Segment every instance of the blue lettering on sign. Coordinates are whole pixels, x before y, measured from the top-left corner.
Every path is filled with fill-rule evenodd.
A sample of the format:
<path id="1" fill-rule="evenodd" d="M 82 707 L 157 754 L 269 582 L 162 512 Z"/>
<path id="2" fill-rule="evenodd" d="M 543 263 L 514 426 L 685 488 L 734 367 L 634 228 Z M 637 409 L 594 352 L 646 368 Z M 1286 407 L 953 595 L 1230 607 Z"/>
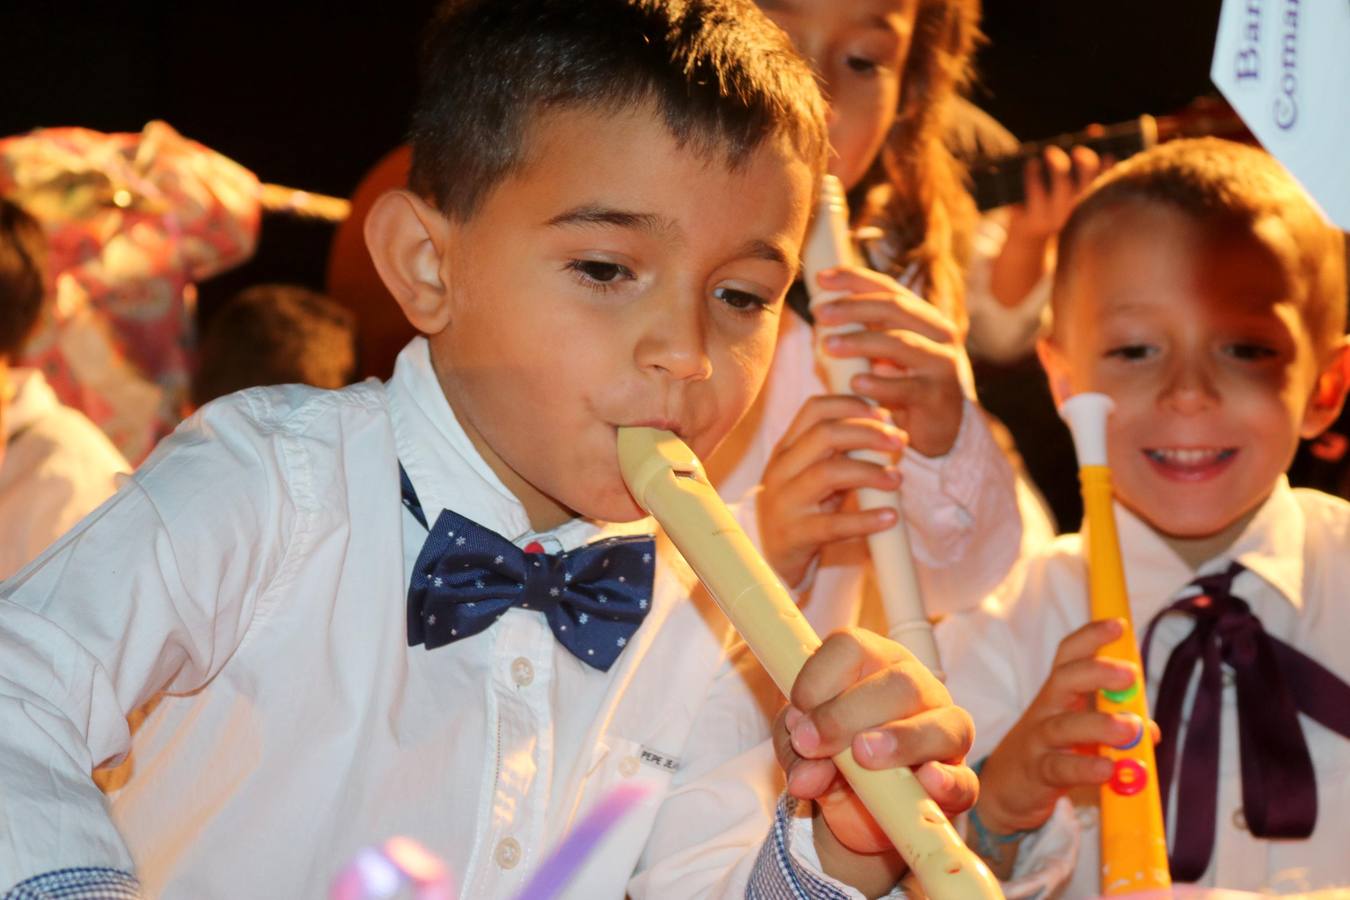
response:
<path id="1" fill-rule="evenodd" d="M 1298 118 L 1297 90 L 1298 86 L 1298 48 L 1299 0 L 1285 0 L 1281 41 L 1280 59 L 1281 67 L 1278 88 L 1274 103 L 1275 122 L 1283 130 L 1291 129 L 1296 123 Z"/>
<path id="2" fill-rule="evenodd" d="M 1242 34 L 1242 40 L 1237 51 L 1235 62 L 1236 76 L 1239 81 L 1259 77 L 1260 70 L 1259 61 L 1260 24 L 1261 0 L 1248 0 L 1245 10 L 1246 14 Z"/>

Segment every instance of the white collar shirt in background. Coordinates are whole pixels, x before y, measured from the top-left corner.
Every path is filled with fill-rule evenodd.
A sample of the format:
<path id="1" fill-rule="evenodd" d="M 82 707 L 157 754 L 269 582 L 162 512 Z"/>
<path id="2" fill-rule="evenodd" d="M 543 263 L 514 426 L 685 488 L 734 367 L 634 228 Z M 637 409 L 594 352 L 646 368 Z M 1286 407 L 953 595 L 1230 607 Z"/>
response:
<path id="1" fill-rule="evenodd" d="M 130 471 L 130 465 L 106 436 L 79 411 L 62 405 L 38 369 L 14 368 L 8 373 L 15 392 L 3 416 L 4 433 L 0 453 L 0 580 L 9 577 L 115 492 L 121 476 Z"/>
<path id="2" fill-rule="evenodd" d="M 1234 545 L 1195 572 L 1147 525 L 1117 504 L 1116 515 L 1134 627 L 1140 641 L 1151 618 L 1181 596 L 1194 577 L 1223 571 L 1235 560 L 1247 568 L 1234 581 L 1233 594 L 1247 601 L 1267 632 L 1317 660 L 1343 680 L 1350 681 L 1350 603 L 1350 503 L 1316 491 L 1291 490 L 1283 478 Z M 1026 562 L 1001 592 L 980 610 L 952 617 L 938 626 L 937 633 L 953 698 L 973 715 L 978 732 L 972 760 L 989 754 L 1043 686 L 1060 641 L 1088 621 L 1086 570 L 1079 534 L 1060 538 L 1047 552 Z M 1220 776 L 1215 847 L 1203 885 L 1232 889 L 1284 893 L 1350 885 L 1350 858 L 1346 837 L 1350 829 L 1350 741 L 1305 717 L 1300 717 L 1318 780 L 1318 817 L 1314 833 L 1308 840 L 1263 840 L 1250 835 L 1243 820 L 1235 693 L 1230 673 L 1225 676 L 1222 706 Z M 1061 895 L 1074 898 L 1098 895 L 1098 844 L 1096 791 L 1086 791 L 1063 800 L 1047 831 L 1067 824 L 1081 835 L 1074 874 Z M 1189 616 L 1174 614 L 1161 620 L 1154 634 L 1147 675 L 1151 704 L 1171 650 L 1193 629 Z M 1018 863 L 1019 873 L 1045 869 L 1052 861 L 1024 848 Z M 1071 841 L 1047 839 L 1060 853 Z"/>
<path id="3" fill-rule="evenodd" d="M 438 387 L 424 340 L 405 348 L 392 381 L 327 392 L 294 387 L 245 391 L 207 406 L 165 441 L 121 492 L 0 592 L 0 885 L 74 865 L 133 869 L 155 897 L 321 897 L 334 874 L 358 849 L 396 834 L 412 837 L 446 860 L 466 897 L 509 897 L 586 811 L 613 786 L 637 782 L 653 792 L 573 882 L 571 898 L 741 896 L 770 825 L 780 777 L 766 742 L 768 717 L 779 702 L 702 593 L 689 600 L 691 577 L 662 543 L 651 612 L 607 674 L 584 665 L 556 643 L 541 613 L 514 609 L 482 633 L 434 651 L 406 644 L 406 586 L 426 532 L 399 501 L 398 461 L 405 466 L 431 522 L 448 507 L 515 541 L 570 550 L 602 533 L 592 522 L 571 521 L 548 535 L 531 535 L 525 512 L 472 448 Z M 89 778 L 91 767 L 126 754 L 110 810 Z M 125 716 L 164 690 L 133 738 Z M 798 846 L 791 851 L 811 864 L 812 850 Z"/>

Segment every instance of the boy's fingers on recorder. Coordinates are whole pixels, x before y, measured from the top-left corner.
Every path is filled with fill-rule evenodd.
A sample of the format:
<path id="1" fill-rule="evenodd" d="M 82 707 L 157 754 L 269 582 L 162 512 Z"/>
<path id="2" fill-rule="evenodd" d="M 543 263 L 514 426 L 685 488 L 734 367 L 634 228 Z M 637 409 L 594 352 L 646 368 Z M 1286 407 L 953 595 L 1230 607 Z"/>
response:
<path id="1" fill-rule="evenodd" d="M 1143 724 L 1138 717 L 1125 713 L 1112 714 L 1091 710 L 1065 712 L 1048 717 L 1039 725 L 1039 736 L 1041 741 L 1050 748 L 1065 750 L 1077 747 L 1094 745 L 1123 746 L 1140 738 Z"/>
<path id="2" fill-rule="evenodd" d="M 900 293 L 882 292 L 862 293 L 842 298 L 819 306 L 813 311 L 819 323 L 825 326 L 835 326 L 847 324 L 859 324 L 870 330 L 900 328 L 914 331 L 938 342 L 953 343 L 958 339 L 957 330 L 953 322 L 934 306 L 908 291 Z"/>
<path id="3" fill-rule="evenodd" d="M 1039 756 L 1034 768 L 1035 775 L 1040 782 L 1059 791 L 1066 791 L 1077 787 L 1103 784 L 1110 780 L 1113 767 L 1112 761 L 1104 757 L 1066 751 L 1051 751 Z"/>
<path id="4" fill-rule="evenodd" d="M 938 762 L 927 762 L 914 769 L 914 774 L 930 798 L 949 816 L 959 815 L 973 807 L 978 800 L 980 787 L 978 777 L 974 771 L 964 764 L 955 765 Z"/>
<path id="5" fill-rule="evenodd" d="M 954 764 L 964 759 L 974 741 L 974 725 L 968 713 L 955 705 L 922 711 L 906 718 L 867 728 L 854 734 L 850 746 L 858 763 L 868 769 L 887 769 L 901 766 L 914 767 L 930 762 Z"/>
<path id="6" fill-rule="evenodd" d="M 900 328 L 882 330 L 861 330 L 831 335 L 824 342 L 827 351 L 833 356 L 846 357 L 864 357 L 870 360 L 891 363 L 894 368 L 907 373 L 935 374 L 954 371 L 954 363 L 959 351 L 952 343 L 938 341 L 916 331 Z"/>
<path id="7" fill-rule="evenodd" d="M 821 513 L 804 517 L 790 529 L 790 539 L 793 544 L 818 548 L 830 543 L 862 537 L 894 526 L 898 518 L 893 509 L 882 509 Z"/>
<path id="8" fill-rule="evenodd" d="M 862 449 L 873 449 L 896 456 L 906 447 L 907 435 L 890 421 L 889 413 L 857 397 L 845 395 L 822 395 L 808 399 L 774 449 L 769 464 L 790 473 L 799 472 L 811 463 L 836 453 Z"/>
<path id="9" fill-rule="evenodd" d="M 1123 620 L 1116 618 L 1091 621 L 1063 638 L 1058 646 L 1053 664 L 1058 665 L 1072 660 L 1092 657 L 1103 647 L 1122 636 L 1125 628 Z"/>
<path id="10" fill-rule="evenodd" d="M 913 294 L 909 290 L 889 275 L 864 266 L 836 266 L 819 271 L 816 276 L 817 284 L 827 292 L 857 295 L 872 293 L 879 294 Z"/>
<path id="11" fill-rule="evenodd" d="M 832 455 L 813 461 L 792 472 L 791 461 L 785 462 L 782 471 L 771 474 L 766 470 L 765 481 L 766 489 L 772 484 L 786 496 L 797 498 L 801 504 L 815 508 L 824 501 L 842 492 L 862 487 L 871 487 L 881 490 L 896 490 L 901 484 L 901 474 L 894 464 L 882 464 L 845 455 L 845 451 L 837 451 Z M 785 472 L 793 473 L 784 477 Z"/>
<path id="12" fill-rule="evenodd" d="M 1037 706 L 1055 710 L 1069 709 L 1081 704 L 1082 698 L 1099 690 L 1125 690 L 1136 680 L 1137 673 L 1134 667 L 1121 661 L 1088 657 L 1075 659 L 1056 665 L 1047 679 L 1037 699 Z"/>
<path id="13" fill-rule="evenodd" d="M 885 638 L 860 630 L 848 630 L 832 633 L 801 669 L 792 691 L 792 704 L 806 714 L 792 728 L 793 745 L 799 755 L 812 758 L 828 757 L 852 745 L 856 734 L 865 733 L 884 748 L 897 740 L 894 730 L 876 731 L 877 727 L 891 728 L 895 723 L 932 711 L 941 715 L 920 718 L 903 735 L 922 737 L 921 751 L 929 753 L 924 759 L 959 760 L 970 744 L 962 739 L 966 730 L 973 734 L 967 714 L 951 705 L 950 695 L 938 680 L 903 647 Z"/>
<path id="14" fill-rule="evenodd" d="M 803 799 L 814 799 L 829 789 L 837 776 L 837 769 L 829 759 L 806 759 L 797 753 L 792 744 L 789 728 L 799 723 L 804 714 L 793 706 L 786 706 L 774 721 L 773 740 L 776 757 L 786 776 L 786 785 L 790 795 Z"/>

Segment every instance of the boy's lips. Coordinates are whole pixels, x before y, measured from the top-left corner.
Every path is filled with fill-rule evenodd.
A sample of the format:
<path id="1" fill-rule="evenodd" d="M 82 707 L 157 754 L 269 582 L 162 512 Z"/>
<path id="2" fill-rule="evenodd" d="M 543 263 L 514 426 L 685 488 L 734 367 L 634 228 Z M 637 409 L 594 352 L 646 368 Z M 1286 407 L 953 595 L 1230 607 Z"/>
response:
<path id="1" fill-rule="evenodd" d="M 1167 447 L 1163 448 L 1146 448 L 1142 452 L 1154 470 L 1164 477 L 1174 481 L 1193 482 L 1204 481 L 1217 476 L 1229 466 L 1238 453 L 1238 449 L 1231 447 Z"/>
<path id="2" fill-rule="evenodd" d="M 679 422 L 667 419 L 646 419 L 648 420 L 635 421 L 617 427 L 645 427 L 662 430 L 669 431 L 684 440 L 686 439 L 684 432 Z"/>

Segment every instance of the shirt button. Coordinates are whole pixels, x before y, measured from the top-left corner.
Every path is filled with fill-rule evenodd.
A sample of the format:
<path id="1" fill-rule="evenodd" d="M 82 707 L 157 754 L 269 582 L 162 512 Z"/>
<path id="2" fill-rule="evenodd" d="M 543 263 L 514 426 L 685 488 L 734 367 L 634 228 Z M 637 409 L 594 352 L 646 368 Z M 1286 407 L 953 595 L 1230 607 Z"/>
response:
<path id="1" fill-rule="evenodd" d="M 499 867 L 509 870 L 513 868 L 520 862 L 522 853 L 520 845 L 514 838 L 506 837 L 499 842 L 494 853 L 494 858 Z"/>
<path id="2" fill-rule="evenodd" d="M 619 763 L 619 772 L 625 777 L 630 777 L 637 773 L 639 766 L 639 762 L 637 758 L 632 756 L 627 756 Z"/>
<path id="3" fill-rule="evenodd" d="M 1242 807 L 1238 807 L 1234 811 L 1231 818 L 1232 823 L 1235 828 L 1239 830 L 1246 831 L 1248 827 L 1245 817 L 1244 811 Z"/>
<path id="4" fill-rule="evenodd" d="M 517 685 L 523 687 L 531 684 L 534 677 L 534 672 L 531 664 L 525 657 L 518 657 L 511 663 L 511 674 L 514 681 Z"/>

